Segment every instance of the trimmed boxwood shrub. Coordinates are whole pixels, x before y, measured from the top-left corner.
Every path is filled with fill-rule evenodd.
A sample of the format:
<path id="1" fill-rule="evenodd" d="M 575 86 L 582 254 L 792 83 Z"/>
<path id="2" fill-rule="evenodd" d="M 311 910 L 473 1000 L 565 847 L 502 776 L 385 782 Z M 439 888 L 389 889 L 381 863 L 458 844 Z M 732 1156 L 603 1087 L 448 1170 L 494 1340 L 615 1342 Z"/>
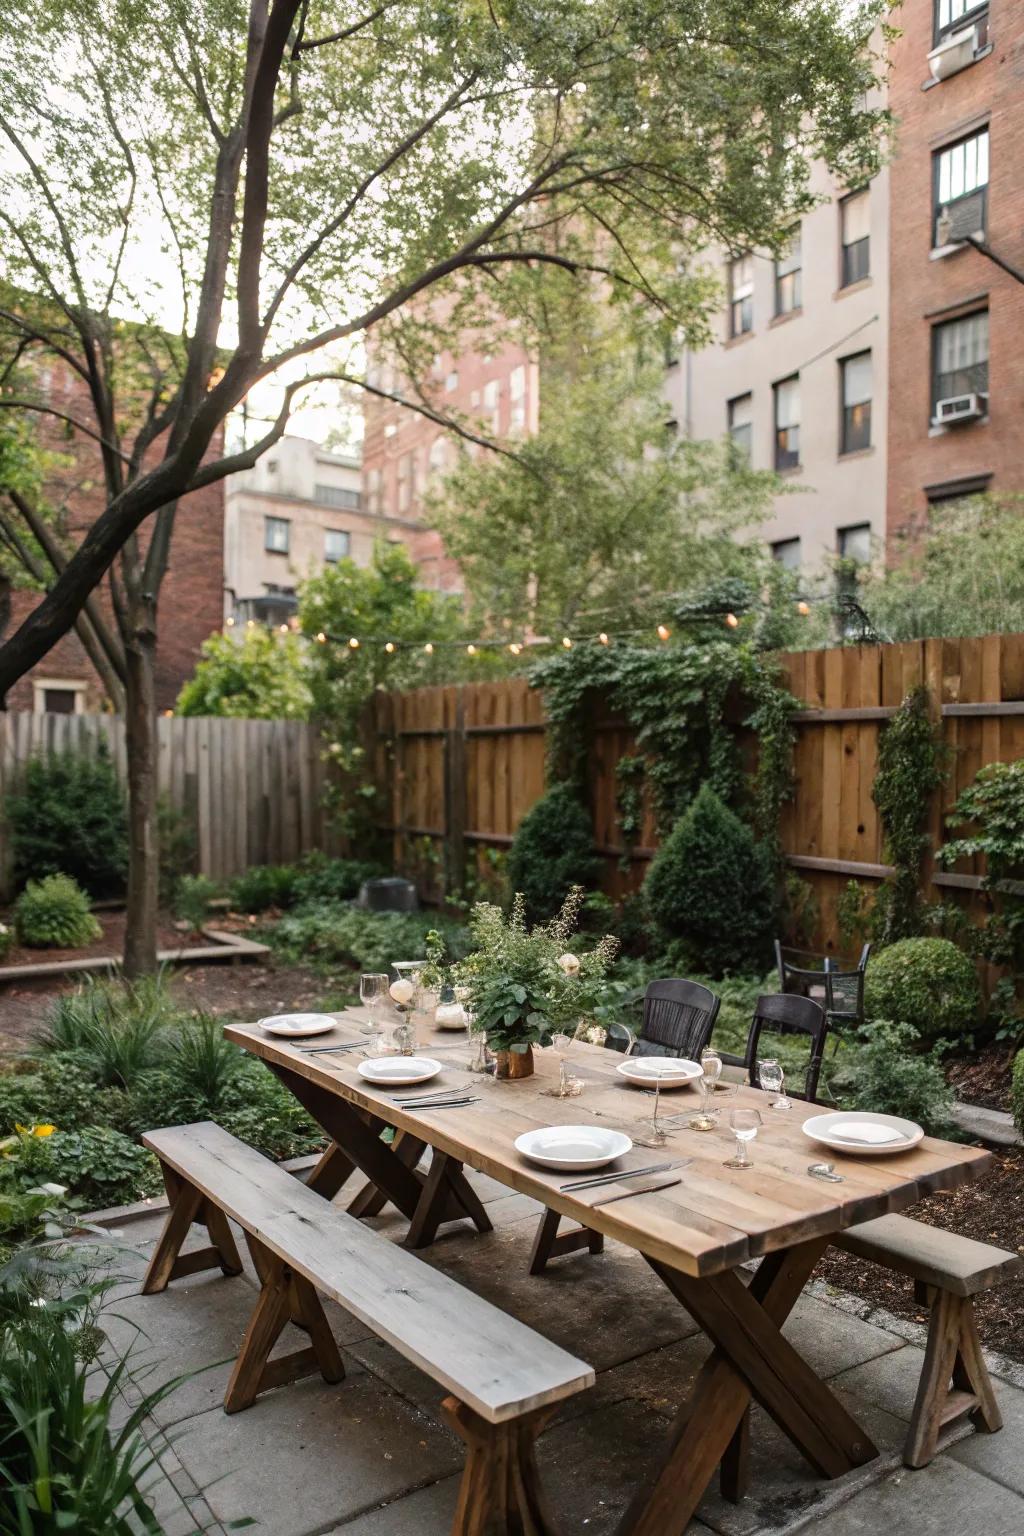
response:
<path id="1" fill-rule="evenodd" d="M 118 895 L 124 890 L 128 858 L 125 797 L 107 750 L 102 747 L 95 758 L 72 752 L 36 757 L 28 761 L 20 789 L 7 797 L 5 812 L 10 834 L 15 881 L 20 887 L 29 879 L 56 873 L 68 874 L 95 897 Z"/>
<path id="2" fill-rule="evenodd" d="M 751 831 L 706 783 L 680 818 L 652 861 L 644 887 L 648 910 L 667 940 L 681 940 L 691 966 L 712 976 L 762 970 L 769 963 L 773 925 L 773 882 L 770 856 Z"/>
<path id="3" fill-rule="evenodd" d="M 980 986 L 973 961 L 951 941 L 943 938 L 916 937 L 899 940 L 870 959 L 865 980 L 865 1014 L 868 1019 L 883 1018 L 911 1025 L 924 1046 L 940 1039 L 955 1041 L 971 1033 L 977 1024 L 982 1002 Z"/>
<path id="4" fill-rule="evenodd" d="M 556 784 L 531 808 L 520 824 L 508 853 L 506 872 L 511 889 L 524 895 L 528 923 L 542 922 L 556 915 L 573 885 L 589 888 L 598 880 L 601 864 L 595 849 L 590 816 L 570 784 Z"/>
<path id="5" fill-rule="evenodd" d="M 58 872 L 38 881 L 30 880 L 15 904 L 14 915 L 19 937 L 26 946 L 36 948 L 76 948 L 85 946 L 101 936 L 102 929 L 92 914 L 88 897 L 74 879 Z"/>

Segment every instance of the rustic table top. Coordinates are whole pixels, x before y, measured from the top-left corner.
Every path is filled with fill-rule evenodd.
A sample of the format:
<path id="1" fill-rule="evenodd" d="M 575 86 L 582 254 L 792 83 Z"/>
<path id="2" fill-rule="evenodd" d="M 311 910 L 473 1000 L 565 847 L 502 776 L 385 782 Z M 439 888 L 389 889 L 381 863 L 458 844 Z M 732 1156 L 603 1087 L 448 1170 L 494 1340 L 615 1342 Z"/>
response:
<path id="1" fill-rule="evenodd" d="M 544 1094 L 558 1079 L 556 1053 L 537 1051 L 534 1077 L 502 1082 L 468 1071 L 471 1050 L 455 1036 L 420 1020 L 420 1049 L 428 1055 L 433 1046 L 444 1070 L 424 1088 L 471 1087 L 481 1102 L 449 1110 L 414 1111 L 391 1103 L 392 1087 L 375 1087 L 357 1074 L 360 1055 L 305 1054 L 304 1050 L 360 1039 L 365 1011 L 356 1007 L 338 1015 L 334 1032 L 300 1042 L 264 1034 L 255 1023 L 227 1027 L 226 1036 L 285 1073 L 301 1076 L 523 1194 L 688 1275 L 713 1275 L 767 1253 L 839 1231 L 864 1220 L 907 1207 L 928 1192 L 952 1188 L 978 1177 L 992 1160 L 986 1151 L 929 1137 L 912 1150 L 883 1157 L 844 1156 L 816 1145 L 803 1133 L 802 1124 L 818 1109 L 796 1100 L 790 1112 L 770 1110 L 770 1095 L 745 1085 L 720 1101 L 720 1124 L 709 1133 L 673 1128 L 663 1149 L 636 1145 L 614 1168 L 645 1167 L 655 1162 L 688 1160 L 675 1187 L 592 1208 L 601 1191 L 562 1193 L 558 1186 L 580 1175 L 537 1168 L 515 1151 L 514 1140 L 525 1131 L 557 1124 L 594 1124 L 632 1134 L 641 1120 L 650 1121 L 654 1100 L 616 1073 L 621 1055 L 576 1041 L 569 1052 L 574 1070 L 586 1083 L 581 1097 L 562 1100 Z M 763 1110 L 763 1124 L 750 1150 L 754 1166 L 745 1172 L 722 1166 L 734 1147 L 727 1111 L 744 1104 Z M 661 1092 L 661 1117 L 697 1110 L 698 1097 L 691 1087 Z M 808 1165 L 827 1156 L 845 1182 L 826 1183 L 808 1175 Z"/>

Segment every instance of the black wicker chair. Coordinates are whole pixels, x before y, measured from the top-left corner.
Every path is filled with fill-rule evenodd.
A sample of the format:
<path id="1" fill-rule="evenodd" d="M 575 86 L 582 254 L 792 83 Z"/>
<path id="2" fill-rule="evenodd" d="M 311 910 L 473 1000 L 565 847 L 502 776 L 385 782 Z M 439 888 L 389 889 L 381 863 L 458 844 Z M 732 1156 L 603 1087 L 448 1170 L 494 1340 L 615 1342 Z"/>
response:
<path id="1" fill-rule="evenodd" d="M 796 965 L 789 959 L 780 941 L 776 940 L 774 945 L 780 993 L 810 998 L 824 1006 L 826 1001 L 827 991 L 826 977 L 830 966 L 830 959 L 826 956 L 821 965 L 814 968 L 803 968 Z"/>
<path id="2" fill-rule="evenodd" d="M 831 959 L 826 961 L 825 986 L 825 1008 L 829 1018 L 829 1023 L 856 1028 L 864 1023 L 864 987 L 866 966 L 872 946 L 868 943 L 863 946 L 856 968 L 846 970 L 840 969 Z"/>
<path id="3" fill-rule="evenodd" d="M 704 985 L 682 978 L 658 980 L 649 984 L 644 995 L 641 1027 L 636 1035 L 624 1025 L 614 1024 L 609 1028 L 606 1043 L 610 1048 L 625 1052 L 631 1048 L 634 1056 L 657 1055 L 678 1056 L 699 1061 L 700 1053 L 709 1041 L 720 1007 L 720 998 Z"/>
<path id="4" fill-rule="evenodd" d="M 816 1101 L 818 1082 L 829 1029 L 829 1020 L 822 1006 L 812 999 L 790 994 L 759 996 L 751 1025 L 743 1064 L 752 1085 L 759 1086 L 757 1078 L 758 1045 L 764 1029 L 783 1034 L 806 1034 L 810 1040 L 810 1057 L 805 1076 L 804 1093 L 793 1092 L 794 1097 Z"/>

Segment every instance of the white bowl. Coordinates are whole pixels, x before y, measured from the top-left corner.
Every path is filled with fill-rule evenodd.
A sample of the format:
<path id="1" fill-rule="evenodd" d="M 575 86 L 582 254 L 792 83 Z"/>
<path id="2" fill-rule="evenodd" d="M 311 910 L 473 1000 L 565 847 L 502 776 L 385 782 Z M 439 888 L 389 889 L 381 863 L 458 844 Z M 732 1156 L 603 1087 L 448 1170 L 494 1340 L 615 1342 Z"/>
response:
<path id="1" fill-rule="evenodd" d="M 297 1038 L 309 1037 L 325 1033 L 336 1027 L 336 1020 L 329 1015 L 317 1013 L 295 1013 L 270 1016 L 258 1021 L 260 1028 L 266 1033 L 277 1036 Z"/>
<path id="2" fill-rule="evenodd" d="M 537 1129 L 520 1135 L 515 1141 L 515 1148 L 524 1156 L 543 1167 L 561 1171 L 589 1170 L 603 1167 L 630 1151 L 634 1143 L 624 1133 L 592 1125 L 562 1125 Z"/>
<path id="3" fill-rule="evenodd" d="M 357 1068 L 359 1075 L 372 1083 L 404 1086 L 430 1080 L 442 1071 L 442 1063 L 430 1057 L 383 1056 L 360 1062 Z"/>
<path id="4" fill-rule="evenodd" d="M 684 1086 L 690 1082 L 699 1081 L 704 1074 L 699 1063 L 684 1058 L 649 1056 L 639 1057 L 629 1057 L 616 1067 L 617 1073 L 631 1082 L 650 1086 L 657 1082 L 662 1089 Z"/>
<path id="5" fill-rule="evenodd" d="M 887 1114 L 859 1111 L 838 1111 L 815 1116 L 803 1123 L 803 1131 L 812 1140 L 847 1155 L 866 1156 L 884 1156 L 904 1152 L 920 1143 L 924 1136 L 922 1127 L 907 1119 Z"/>

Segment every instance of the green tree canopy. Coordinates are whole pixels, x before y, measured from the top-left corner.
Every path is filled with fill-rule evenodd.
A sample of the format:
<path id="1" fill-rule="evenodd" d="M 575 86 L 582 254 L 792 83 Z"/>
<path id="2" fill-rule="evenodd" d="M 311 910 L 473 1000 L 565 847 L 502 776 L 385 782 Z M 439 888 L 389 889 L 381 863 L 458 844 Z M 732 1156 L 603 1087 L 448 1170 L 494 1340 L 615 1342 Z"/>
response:
<path id="1" fill-rule="evenodd" d="M 312 697 L 309 681 L 308 645 L 302 637 L 289 631 L 286 635 L 256 625 L 237 633 L 214 634 L 204 642 L 194 676 L 180 689 L 175 712 L 185 716 L 227 716 L 272 719 L 305 719 L 310 713 Z"/>

